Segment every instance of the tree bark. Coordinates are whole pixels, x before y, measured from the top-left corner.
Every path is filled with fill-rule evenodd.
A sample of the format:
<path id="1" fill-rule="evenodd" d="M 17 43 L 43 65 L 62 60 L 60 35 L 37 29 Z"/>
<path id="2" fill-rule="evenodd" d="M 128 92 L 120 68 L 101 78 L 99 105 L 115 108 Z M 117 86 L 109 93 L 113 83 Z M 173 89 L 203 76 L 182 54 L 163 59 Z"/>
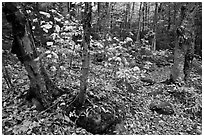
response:
<path id="1" fill-rule="evenodd" d="M 139 14 L 138 25 L 137 39 L 137 40 L 135 41 L 140 42 L 140 38 L 141 24 L 141 14 L 142 6 L 142 2 L 140 2 Z"/>
<path id="2" fill-rule="evenodd" d="M 105 10 L 106 14 L 106 21 L 105 19 L 106 26 L 105 24 L 106 28 L 106 32 L 107 34 L 110 30 L 110 3 L 108 2 L 106 2 L 106 12 Z"/>
<path id="3" fill-rule="evenodd" d="M 156 1 L 155 6 L 154 19 L 153 28 L 154 34 L 155 32 L 152 44 L 153 50 L 154 52 L 156 49 L 156 37 L 157 31 L 156 33 L 157 29 L 157 18 L 158 8 L 158 4 Z"/>
<path id="4" fill-rule="evenodd" d="M 184 34 L 184 30 L 182 26 L 183 21 L 186 15 L 186 11 L 185 6 L 181 6 L 180 16 L 178 22 L 176 26 L 177 26 L 175 32 L 175 36 L 176 36 L 175 40 L 174 57 L 174 65 L 173 63 L 172 71 L 170 77 L 171 82 L 176 83 L 182 83 L 184 79 L 184 74 L 183 70 L 184 70 L 185 52 L 184 49 L 184 45 L 182 41 L 184 41 L 183 34 Z"/>
<path id="5" fill-rule="evenodd" d="M 130 23 L 130 29 L 132 29 L 132 18 L 134 14 L 135 2 L 133 2 L 132 6 L 132 10 L 129 21 Z"/>
<path id="6" fill-rule="evenodd" d="M 12 48 L 11 53 L 16 54 L 21 63 L 25 66 L 26 71 L 27 71 L 30 82 L 30 88 L 27 94 L 26 99 L 34 104 L 39 111 L 41 111 L 46 108 L 50 106 L 50 105 L 54 99 L 54 95 L 58 95 L 61 90 L 56 87 L 49 78 L 41 62 L 38 58 L 36 49 L 32 33 L 31 27 L 23 12 L 16 7 L 16 3 L 5 3 L 4 7 L 3 8 L 3 12 L 5 13 L 7 21 L 12 25 L 12 31 L 14 39 Z"/>
<path id="7" fill-rule="evenodd" d="M 97 25 L 98 27 L 98 32 L 101 32 L 101 2 L 98 2 L 97 8 L 99 9 L 97 10 L 98 16 Z"/>
<path id="8" fill-rule="evenodd" d="M 77 99 L 76 99 L 78 103 L 77 105 L 78 107 L 82 106 L 85 102 L 86 98 L 86 91 L 88 83 L 89 67 L 89 53 L 88 49 L 90 45 L 90 38 L 91 22 L 91 13 L 92 15 L 91 7 L 91 3 L 89 2 L 85 2 L 85 10 L 83 14 L 83 20 L 82 20 L 84 32 L 83 37 L 83 42 L 82 61 L 82 74 L 80 80 L 80 92 L 77 97 Z"/>
<path id="9" fill-rule="evenodd" d="M 150 27 L 150 3 L 148 4 L 147 15 L 148 15 L 147 18 L 147 22 L 149 29 Z"/>
<path id="10" fill-rule="evenodd" d="M 196 37 L 197 31 L 200 31 L 198 25 L 199 27 L 199 20 L 200 20 L 198 15 L 200 11 L 199 10 L 201 9 L 201 5 L 200 5 L 196 3 L 193 6 L 193 11 L 188 12 L 191 18 L 190 19 L 189 24 L 191 25 L 190 30 L 190 32 L 188 31 L 190 34 L 190 38 L 188 39 L 187 48 L 185 55 L 184 68 L 184 78 L 185 82 L 188 82 L 190 75 L 190 74 L 192 67 L 192 63 L 194 56 L 195 47 Z"/>
<path id="11" fill-rule="evenodd" d="M 169 32 L 171 25 L 171 6 L 170 5 L 171 3 L 169 1 L 168 10 L 168 27 L 167 28 Z"/>
<path id="12" fill-rule="evenodd" d="M 141 29 L 142 33 L 145 29 L 145 7 L 146 3 L 144 2 L 143 1 L 142 14 L 143 19 L 142 24 L 142 31 Z"/>
<path id="13" fill-rule="evenodd" d="M 147 21 L 148 15 L 147 11 L 148 13 L 148 2 L 145 2 L 145 15 L 144 19 L 146 19 L 144 21 L 146 25 L 145 27 L 145 31 L 148 27 L 148 21 L 147 23 L 148 19 Z"/>
<path id="14" fill-rule="evenodd" d="M 67 8 L 68 14 L 70 12 L 71 8 L 71 2 L 67 2 Z"/>
<path id="15" fill-rule="evenodd" d="M 126 9 L 125 22 L 125 28 L 124 26 L 125 29 L 129 28 L 129 23 L 130 9 L 130 3 L 127 3 L 126 5 Z"/>
<path id="16" fill-rule="evenodd" d="M 110 30 L 112 30 L 113 26 L 113 13 L 112 15 L 114 8 L 114 3 L 110 2 L 110 9 L 111 7 L 110 12 Z"/>

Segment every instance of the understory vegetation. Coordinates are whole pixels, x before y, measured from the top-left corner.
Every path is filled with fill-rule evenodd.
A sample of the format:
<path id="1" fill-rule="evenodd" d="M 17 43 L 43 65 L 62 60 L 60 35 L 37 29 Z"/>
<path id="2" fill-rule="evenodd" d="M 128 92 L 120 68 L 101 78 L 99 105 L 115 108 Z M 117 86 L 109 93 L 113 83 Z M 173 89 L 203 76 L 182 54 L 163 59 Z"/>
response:
<path id="1" fill-rule="evenodd" d="M 125 22 L 119 19 L 124 17 L 116 12 L 117 6 L 121 6 L 122 3 L 116 3 L 110 15 L 119 18 L 112 22 L 112 31 L 107 31 L 99 30 L 99 32 L 90 30 L 92 33 L 90 37 L 89 52 L 89 73 L 87 82 L 86 97 L 84 105 L 78 109 L 71 106 L 80 89 L 84 55 L 82 46 L 84 42 L 83 25 L 79 20 L 80 16 L 75 10 L 70 9 L 69 14 L 64 13 L 65 9 L 58 9 L 62 7 L 66 8 L 66 4 L 60 3 L 38 3 L 39 11 L 35 11 L 34 3 L 29 3 L 27 7 L 30 11 L 26 17 L 30 19 L 36 45 L 36 49 L 43 67 L 44 67 L 51 81 L 60 89 L 65 91 L 53 101 L 50 106 L 41 111 L 37 111 L 35 105 L 25 99 L 30 87 L 30 81 L 27 70 L 23 64 L 16 55 L 12 53 L 12 41 L 14 41 L 11 26 L 3 14 L 2 27 L 3 32 L 2 41 L 2 131 L 3 135 L 81 135 L 104 134 L 128 135 L 132 134 L 147 135 L 202 135 L 202 58 L 198 50 L 192 62 L 192 69 L 188 81 L 184 83 L 172 83 L 167 81 L 170 77 L 174 63 L 174 38 L 159 31 L 164 30 L 165 23 L 157 26 L 157 37 L 158 47 L 153 49 L 152 33 L 156 33 L 148 29 L 147 33 L 141 35 L 138 42 L 137 37 L 137 29 L 129 33 L 134 28 L 134 24 L 139 15 L 135 13 L 132 16 L 132 26 L 128 29 L 124 29 L 127 33 L 117 31 L 118 24 Z M 93 10 L 92 28 L 96 30 L 98 25 L 96 20 L 99 15 L 97 10 Z M 167 12 L 161 11 L 158 14 L 158 24 L 168 19 L 167 16 L 161 17 Z M 105 21 L 100 24 L 105 30 L 106 26 Z M 141 3 L 136 3 L 134 11 L 139 7 Z M 161 10 L 169 6 L 162 3 Z M 125 13 L 126 6 L 118 10 Z M 105 15 L 105 11 L 101 10 L 99 13 Z M 171 8 L 173 3 L 168 3 Z M 150 25 L 145 25 L 151 29 Z M 107 9 L 101 6 L 101 9 Z M 132 11 L 130 7 L 128 11 Z"/>

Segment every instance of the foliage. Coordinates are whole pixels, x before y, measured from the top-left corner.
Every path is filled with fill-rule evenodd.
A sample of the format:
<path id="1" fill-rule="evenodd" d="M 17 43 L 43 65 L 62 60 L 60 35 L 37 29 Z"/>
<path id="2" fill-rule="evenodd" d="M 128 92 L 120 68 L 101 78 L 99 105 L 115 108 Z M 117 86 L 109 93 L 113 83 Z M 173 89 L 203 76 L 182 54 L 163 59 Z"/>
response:
<path id="1" fill-rule="evenodd" d="M 166 30 L 168 17 L 166 12 L 167 7 L 173 8 L 174 3 L 164 3 L 160 12 L 161 19 L 158 22 L 159 29 L 157 42 L 162 45 L 161 50 L 151 51 L 151 36 L 156 33 L 150 30 L 145 33 L 141 43 L 135 42 L 134 38 L 135 34 L 131 37 L 128 29 L 119 29 L 121 24 L 124 23 L 125 9 L 125 3 L 112 3 L 113 9 L 111 13 L 114 18 L 112 32 L 104 37 L 97 38 L 92 34 L 91 42 L 89 51 L 91 59 L 87 93 L 88 102 L 82 114 L 74 110 L 67 114 L 66 105 L 70 103 L 74 98 L 80 85 L 81 67 L 81 52 L 83 47 L 81 45 L 81 38 L 83 34 L 83 29 L 77 17 L 71 18 L 69 14 L 67 15 L 64 9 L 66 3 L 39 3 L 39 16 L 34 9 L 35 5 L 31 3 L 26 5 L 32 11 L 28 13 L 28 17 L 31 21 L 36 42 L 40 41 L 42 45 L 38 44 L 37 50 L 40 55 L 44 55 L 42 62 L 52 80 L 61 88 L 69 89 L 67 93 L 59 97 L 53 102 L 53 106 L 46 111 L 40 113 L 35 110 L 35 107 L 27 103 L 24 99 L 25 91 L 29 89 L 29 81 L 25 70 L 15 56 L 6 52 L 3 53 L 3 58 L 6 62 L 4 70 L 8 70 L 13 85 L 12 89 L 8 87 L 4 78 L 2 78 L 2 132 L 6 135 L 76 135 L 80 134 L 84 135 L 97 134 L 92 132 L 92 129 L 84 129 L 93 123 L 102 127 L 113 119 L 116 121 L 102 134 L 123 134 L 158 135 L 162 134 L 181 135 L 198 135 L 202 134 L 202 74 L 201 59 L 194 58 L 193 70 L 190 76 L 191 80 L 187 85 L 179 87 L 178 85 L 172 84 L 168 85 L 160 83 L 168 78 L 170 74 L 171 67 L 173 63 L 173 52 L 169 49 L 163 48 L 163 44 L 168 42 L 168 37 L 167 33 L 173 31 L 173 24 L 169 30 Z M 175 115 L 164 115 L 150 110 L 150 104 L 158 100 L 164 102 L 169 102 L 173 107 Z M 3 47 L 10 46 L 11 40 L 5 37 L 11 33 L 6 29 L 11 29 L 3 18 L 3 32 L 5 38 L 3 40 Z M 146 78 L 156 82 L 155 84 L 149 85 L 140 79 Z M 83 117 L 95 117 L 94 121 L 85 121 L 85 126 L 80 120 L 84 121 Z M 134 14 L 133 23 L 137 22 L 136 14 Z M 92 15 L 97 17 L 97 10 L 94 10 Z M 40 40 L 40 32 L 44 38 L 44 42 Z M 82 6 L 79 2 L 75 4 Z M 174 14 L 172 9 L 170 15 Z M 104 118 L 101 113 L 105 113 Z M 114 114 L 114 119 L 110 114 Z"/>

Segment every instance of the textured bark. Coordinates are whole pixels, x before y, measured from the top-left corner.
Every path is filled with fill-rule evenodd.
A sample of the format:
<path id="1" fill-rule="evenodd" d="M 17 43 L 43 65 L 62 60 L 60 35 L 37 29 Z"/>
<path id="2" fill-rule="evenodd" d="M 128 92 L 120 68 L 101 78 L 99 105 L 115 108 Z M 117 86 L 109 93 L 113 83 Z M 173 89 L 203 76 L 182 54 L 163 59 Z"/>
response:
<path id="1" fill-rule="evenodd" d="M 30 24 L 26 18 L 23 12 L 16 7 L 15 3 L 5 3 L 4 8 L 3 6 L 3 11 L 5 14 L 8 22 L 11 23 L 13 36 L 14 37 L 13 44 L 11 52 L 14 54 L 16 54 L 21 63 L 25 66 L 26 71 L 27 71 L 30 82 L 30 89 L 28 93 L 26 98 L 28 101 L 32 101 L 35 106 L 36 104 L 36 108 L 41 111 L 45 108 L 49 107 L 51 103 L 53 100 L 53 95 L 58 93 L 58 88 L 54 86 L 54 85 L 49 78 L 44 76 L 47 75 L 47 74 L 43 67 L 43 66 L 40 60 L 37 60 L 37 54 L 35 45 L 32 33 Z M 52 91 L 47 90 L 52 88 Z M 55 87 L 50 88 L 51 85 Z"/>
<path id="2" fill-rule="evenodd" d="M 170 76 L 170 80 L 174 83 L 178 83 L 176 82 L 181 83 L 184 79 L 184 71 L 183 73 L 184 68 L 185 52 L 184 46 L 185 48 L 185 46 L 183 42 L 182 43 L 183 39 L 183 31 L 184 31 L 182 27 L 181 28 L 184 19 L 186 15 L 186 8 L 185 10 L 184 6 L 181 6 L 180 16 L 178 22 L 179 23 L 175 26 L 177 26 L 176 29 L 177 27 L 175 34 L 176 32 L 175 36 L 176 35 L 175 41 L 174 56 L 174 63 L 172 69 L 171 75 Z"/>
<path id="3" fill-rule="evenodd" d="M 170 81 L 174 83 L 180 83 L 184 81 L 185 81 L 186 83 L 189 78 L 192 66 L 192 63 L 194 55 L 195 42 L 195 38 L 196 22 L 197 22 L 195 16 L 198 8 L 194 2 L 194 4 L 190 3 L 183 3 L 181 7 L 180 16 L 178 22 L 175 26 L 175 39 L 174 58 L 174 63 L 170 77 Z M 174 5 L 175 11 L 177 5 Z M 176 15 L 176 12 L 174 12 L 174 15 Z"/>
<path id="4" fill-rule="evenodd" d="M 82 73 L 80 81 L 80 92 L 77 97 L 76 101 L 78 102 L 77 106 L 79 107 L 83 105 L 85 103 L 86 97 L 86 91 L 88 83 L 89 66 L 89 54 L 88 49 L 90 45 L 90 31 L 89 31 L 91 28 L 91 3 L 87 2 L 85 2 L 85 10 L 83 14 L 83 21 L 82 19 L 84 32 L 83 39 L 83 48 L 82 55 L 83 53 L 82 60 Z"/>
<path id="5" fill-rule="evenodd" d="M 190 74 L 192 67 L 192 63 L 194 56 L 195 45 L 196 39 L 196 35 L 199 28 L 196 28 L 199 26 L 198 22 L 199 24 L 199 19 L 198 14 L 200 14 L 201 5 L 198 5 L 201 3 L 195 3 L 197 4 L 193 5 L 192 11 L 188 12 L 190 14 L 188 14 L 190 18 L 189 18 L 190 30 L 188 33 L 190 36 L 190 38 L 188 40 L 187 47 L 185 55 L 184 68 L 184 78 L 185 82 L 188 82 L 189 76 L 190 78 Z"/>

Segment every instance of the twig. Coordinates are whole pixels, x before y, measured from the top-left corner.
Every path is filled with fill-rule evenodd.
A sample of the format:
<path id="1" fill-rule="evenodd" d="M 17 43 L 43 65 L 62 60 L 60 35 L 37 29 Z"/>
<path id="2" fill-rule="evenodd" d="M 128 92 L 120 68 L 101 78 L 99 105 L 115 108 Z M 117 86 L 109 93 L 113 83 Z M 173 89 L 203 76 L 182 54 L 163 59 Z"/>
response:
<path id="1" fill-rule="evenodd" d="M 59 103 L 59 99 L 58 101 L 46 109 L 42 111 L 39 113 L 38 114 L 38 115 L 42 114 L 50 109 Z"/>

